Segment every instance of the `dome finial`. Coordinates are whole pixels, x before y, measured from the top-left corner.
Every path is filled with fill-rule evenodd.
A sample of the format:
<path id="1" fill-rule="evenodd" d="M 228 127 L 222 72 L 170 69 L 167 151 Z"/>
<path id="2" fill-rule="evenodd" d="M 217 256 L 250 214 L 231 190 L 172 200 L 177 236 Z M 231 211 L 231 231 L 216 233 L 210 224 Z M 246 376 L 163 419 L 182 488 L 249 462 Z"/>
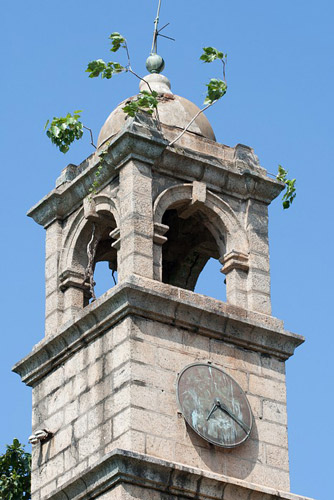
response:
<path id="1" fill-rule="evenodd" d="M 146 67 L 149 72 L 150 73 L 154 74 L 155 73 L 160 73 L 164 70 L 165 64 L 164 60 L 161 56 L 156 53 L 151 53 L 151 55 L 147 58 L 146 63 Z"/>

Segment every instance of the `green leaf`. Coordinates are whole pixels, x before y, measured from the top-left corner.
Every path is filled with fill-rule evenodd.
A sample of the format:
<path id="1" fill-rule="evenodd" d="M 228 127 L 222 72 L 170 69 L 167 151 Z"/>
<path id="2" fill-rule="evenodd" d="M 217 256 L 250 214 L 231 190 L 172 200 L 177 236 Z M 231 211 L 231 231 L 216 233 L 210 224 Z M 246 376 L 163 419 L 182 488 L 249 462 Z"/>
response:
<path id="1" fill-rule="evenodd" d="M 117 32 L 113 32 L 109 37 L 109 38 L 112 42 L 112 46 L 110 50 L 113 52 L 115 52 L 119 50 L 119 48 L 123 47 L 123 49 L 126 45 L 126 40 L 121 34 Z"/>
<path id="2" fill-rule="evenodd" d="M 206 85 L 208 89 L 206 97 L 204 103 L 205 105 L 210 104 L 218 100 L 225 95 L 226 91 L 227 91 L 227 87 L 226 83 L 222 80 L 214 78 L 210 80 L 209 84 Z"/>
<path id="3" fill-rule="evenodd" d="M 30 499 L 30 476 L 31 458 L 30 454 L 25 452 L 24 448 L 18 440 L 14 439 L 12 445 L 7 445 L 5 454 L 0 455 L 0 470 L 1 474 L 0 479 L 0 499 L 11 499 L 15 500 L 22 499 Z"/>
<path id="4" fill-rule="evenodd" d="M 66 153 L 69 149 L 69 146 L 76 140 L 80 139 L 83 134 L 83 123 L 79 120 L 80 116 L 78 110 L 73 116 L 69 113 L 64 117 L 54 117 L 48 129 L 47 128 L 46 134 L 50 139 L 52 143 L 56 145 L 62 153 Z"/>
<path id="5" fill-rule="evenodd" d="M 44 131 L 45 131 L 49 123 L 49 119 L 48 119 L 44 127 Z"/>
<path id="6" fill-rule="evenodd" d="M 124 113 L 131 117 L 134 117 L 139 110 L 138 102 L 132 101 L 128 103 L 122 108 L 122 109 Z"/>
<path id="7" fill-rule="evenodd" d="M 90 62 L 87 67 L 86 72 L 90 73 L 89 77 L 91 78 L 98 77 L 106 68 L 106 64 L 102 59 L 98 59 Z"/>
<path id="8" fill-rule="evenodd" d="M 123 66 L 116 62 L 110 62 L 106 63 L 100 59 L 95 61 L 91 61 L 88 65 L 86 72 L 90 73 L 89 77 L 92 78 L 97 77 L 101 75 L 102 78 L 110 79 L 116 73 L 120 73 L 126 70 Z"/>
<path id="9" fill-rule="evenodd" d="M 203 53 L 200 57 L 200 60 L 204 61 L 206 63 L 210 63 L 218 59 L 222 61 L 224 61 L 224 60 L 226 56 L 220 51 L 213 47 L 203 47 Z"/>
<path id="10" fill-rule="evenodd" d="M 139 111 L 143 111 L 151 115 L 152 115 L 154 111 L 158 105 L 158 93 L 155 91 L 150 92 L 145 90 L 140 92 L 136 98 L 126 103 L 126 105 L 122 108 L 125 113 L 129 116 L 134 117 Z"/>
<path id="11" fill-rule="evenodd" d="M 276 176 L 277 180 L 284 183 L 286 187 L 285 191 L 282 198 L 283 209 L 288 209 L 291 205 L 296 196 L 296 188 L 295 186 L 296 182 L 296 178 L 291 180 L 287 178 L 288 172 L 288 171 L 284 169 L 280 164 L 278 167 L 278 172 Z"/>

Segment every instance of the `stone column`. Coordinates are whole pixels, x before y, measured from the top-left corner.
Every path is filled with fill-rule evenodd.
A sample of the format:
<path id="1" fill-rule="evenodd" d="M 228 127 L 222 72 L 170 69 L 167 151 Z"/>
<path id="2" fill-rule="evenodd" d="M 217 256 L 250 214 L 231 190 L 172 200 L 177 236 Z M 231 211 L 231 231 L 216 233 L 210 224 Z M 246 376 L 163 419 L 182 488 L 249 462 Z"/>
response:
<path id="1" fill-rule="evenodd" d="M 247 214 L 246 225 L 250 246 L 248 281 L 248 309 L 271 315 L 270 278 L 269 255 L 268 224 L 268 208 L 266 204 L 250 199 Z"/>
<path id="2" fill-rule="evenodd" d="M 65 323 L 71 319 L 74 319 L 75 315 L 82 310 L 85 304 L 85 291 L 86 293 L 86 299 L 88 304 L 89 294 L 88 292 L 89 288 L 87 284 L 84 284 L 84 273 L 82 273 L 70 270 L 65 270 L 60 277 L 60 288 L 63 294 L 63 312 L 62 323 Z"/>
<path id="3" fill-rule="evenodd" d="M 229 304 L 244 308 L 247 308 L 248 303 L 247 288 L 248 260 L 248 255 L 233 250 L 230 252 L 224 255 L 224 258 L 220 260 L 223 265 L 221 272 L 226 275 L 226 297 Z"/>
<path id="4" fill-rule="evenodd" d="M 154 264 L 153 262 L 154 268 L 154 279 L 162 282 L 162 245 L 167 242 L 167 238 L 163 235 L 169 230 L 169 226 L 159 223 L 154 223 Z"/>
<path id="5" fill-rule="evenodd" d="M 119 180 L 120 186 L 119 196 L 120 202 L 120 249 L 118 253 L 118 277 L 120 282 L 130 275 L 135 274 L 153 279 L 153 221 L 152 198 L 152 179 L 151 166 L 143 161 L 134 160 L 130 160 L 120 168 Z"/>
<path id="6" fill-rule="evenodd" d="M 63 305 L 63 295 L 59 288 L 59 262 L 62 245 L 62 224 L 60 220 L 56 220 L 48 226 L 46 230 L 46 243 L 45 250 L 46 254 L 45 269 L 46 288 L 45 317 L 45 335 L 47 336 L 55 334 L 62 321 Z"/>

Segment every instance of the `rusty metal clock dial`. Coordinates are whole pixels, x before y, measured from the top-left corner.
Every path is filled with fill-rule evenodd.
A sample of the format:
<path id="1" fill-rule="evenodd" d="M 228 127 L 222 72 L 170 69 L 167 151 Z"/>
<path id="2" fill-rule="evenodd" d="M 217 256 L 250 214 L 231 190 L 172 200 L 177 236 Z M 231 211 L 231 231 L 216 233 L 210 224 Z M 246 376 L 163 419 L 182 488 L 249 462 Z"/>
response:
<path id="1" fill-rule="evenodd" d="M 186 421 L 195 432 L 212 444 L 223 447 L 230 448 L 240 445 L 249 437 L 252 427 L 253 419 L 250 405 L 244 392 L 235 380 L 221 369 L 208 363 L 195 363 L 185 367 L 179 375 L 177 383 L 177 396 L 180 409 Z"/>

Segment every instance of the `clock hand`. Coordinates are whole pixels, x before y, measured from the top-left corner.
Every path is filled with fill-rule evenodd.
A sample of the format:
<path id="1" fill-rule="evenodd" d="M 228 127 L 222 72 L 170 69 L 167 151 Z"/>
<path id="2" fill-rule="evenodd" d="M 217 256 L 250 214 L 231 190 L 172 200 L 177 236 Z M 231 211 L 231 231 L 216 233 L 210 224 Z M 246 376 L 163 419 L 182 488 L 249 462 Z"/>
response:
<path id="1" fill-rule="evenodd" d="M 208 421 L 211 416 L 218 407 L 217 403 L 215 402 L 213 406 L 206 419 Z"/>
<path id="2" fill-rule="evenodd" d="M 216 403 L 215 404 L 217 408 L 219 408 L 230 416 L 244 431 L 247 435 L 250 431 L 250 428 L 242 421 L 228 409 L 225 405 L 226 404 L 221 403 L 221 401 L 217 399 Z"/>

